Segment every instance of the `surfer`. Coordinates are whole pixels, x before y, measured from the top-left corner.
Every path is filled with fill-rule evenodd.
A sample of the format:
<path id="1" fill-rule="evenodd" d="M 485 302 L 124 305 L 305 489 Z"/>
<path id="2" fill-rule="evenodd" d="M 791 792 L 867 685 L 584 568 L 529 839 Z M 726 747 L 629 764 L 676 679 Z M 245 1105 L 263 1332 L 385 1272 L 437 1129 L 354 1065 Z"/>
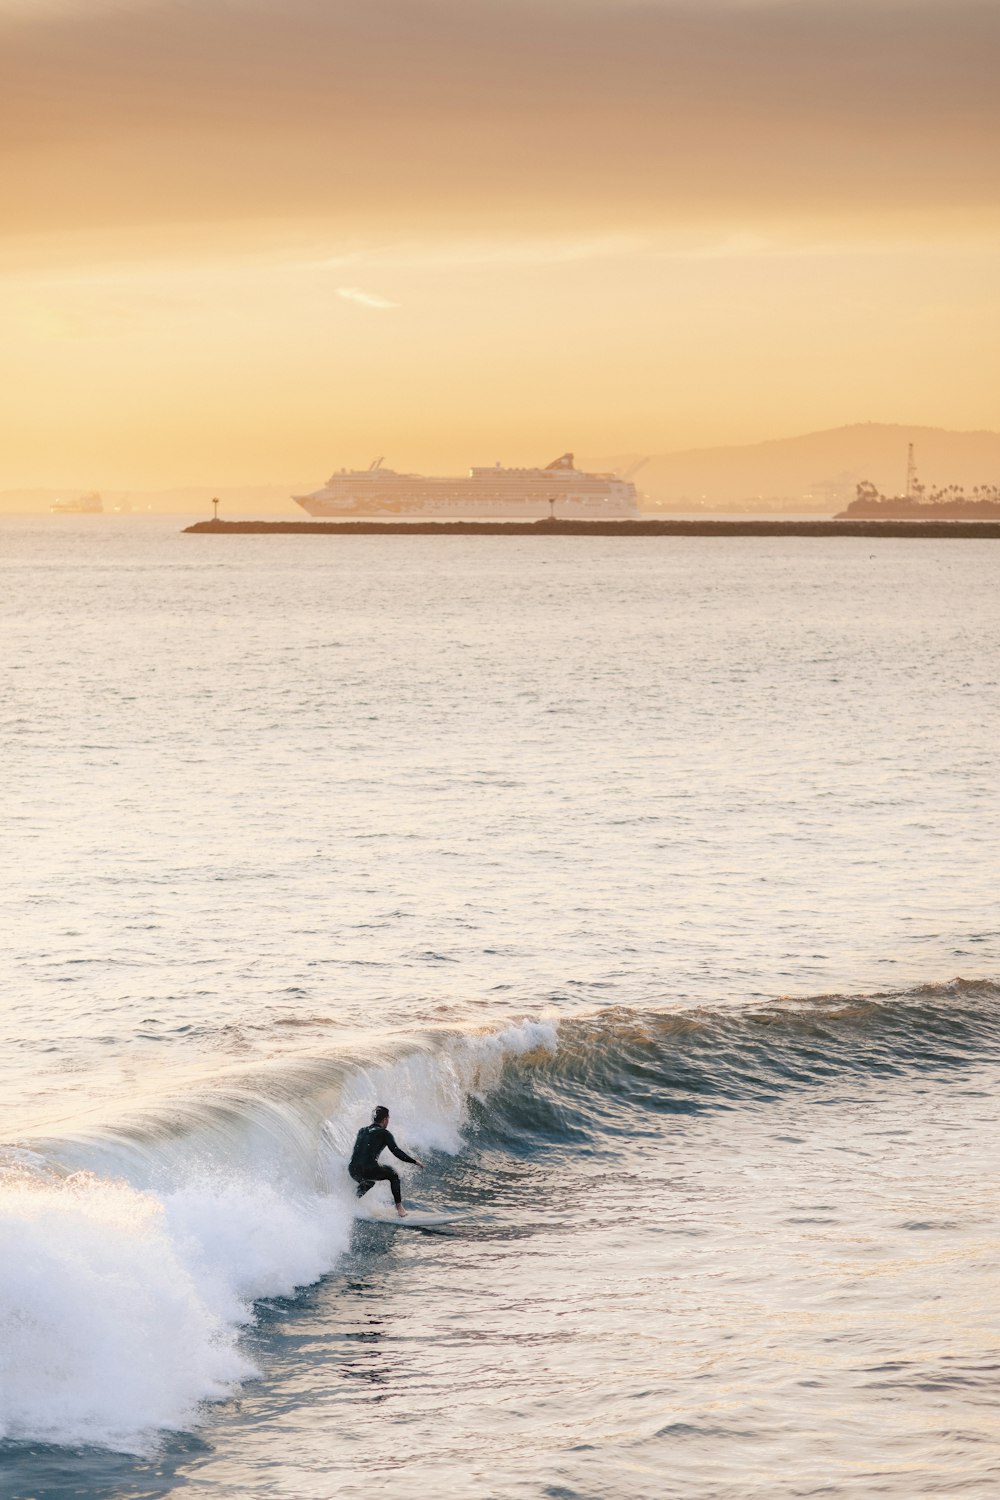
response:
<path id="1" fill-rule="evenodd" d="M 380 1105 L 374 1110 L 372 1123 L 359 1129 L 348 1170 L 351 1177 L 357 1184 L 357 1197 L 362 1197 L 381 1179 L 389 1182 L 397 1213 L 401 1217 L 407 1216 L 402 1201 L 400 1178 L 395 1169 L 380 1164 L 377 1157 L 387 1148 L 399 1160 L 421 1167 L 423 1163 L 400 1149 L 388 1128 L 389 1112 L 387 1107 Z"/>

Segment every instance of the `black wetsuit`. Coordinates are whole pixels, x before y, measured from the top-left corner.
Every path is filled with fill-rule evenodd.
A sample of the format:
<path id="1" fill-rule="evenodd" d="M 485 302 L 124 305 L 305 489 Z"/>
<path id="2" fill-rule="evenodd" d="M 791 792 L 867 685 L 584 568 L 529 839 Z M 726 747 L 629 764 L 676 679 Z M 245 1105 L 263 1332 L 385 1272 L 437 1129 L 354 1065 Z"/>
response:
<path id="1" fill-rule="evenodd" d="M 377 1181 L 385 1180 L 390 1183 L 394 1202 L 399 1205 L 402 1199 L 399 1175 L 393 1168 L 379 1164 L 378 1157 L 387 1147 L 397 1159 L 414 1165 L 418 1164 L 415 1159 L 400 1149 L 390 1131 L 385 1126 L 372 1123 L 358 1132 L 348 1171 L 357 1184 L 357 1196 L 361 1197 L 371 1189 Z"/>

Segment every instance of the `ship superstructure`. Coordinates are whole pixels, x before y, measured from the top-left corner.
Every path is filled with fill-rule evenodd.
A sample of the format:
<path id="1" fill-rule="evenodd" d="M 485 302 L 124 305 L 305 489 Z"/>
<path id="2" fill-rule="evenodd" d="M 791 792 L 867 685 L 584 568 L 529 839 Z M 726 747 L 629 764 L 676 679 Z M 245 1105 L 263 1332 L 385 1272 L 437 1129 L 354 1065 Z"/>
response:
<path id="1" fill-rule="evenodd" d="M 566 453 L 543 468 L 473 467 L 466 477 L 430 477 L 399 473 L 383 467 L 379 458 L 366 470 L 341 470 L 331 475 L 324 487 L 312 493 L 292 497 L 309 515 L 320 517 L 378 516 L 464 519 L 482 517 L 532 520 L 554 515 L 559 518 L 625 518 L 639 516 L 636 487 L 628 478 L 612 473 L 590 473 L 576 469 L 573 453 Z"/>

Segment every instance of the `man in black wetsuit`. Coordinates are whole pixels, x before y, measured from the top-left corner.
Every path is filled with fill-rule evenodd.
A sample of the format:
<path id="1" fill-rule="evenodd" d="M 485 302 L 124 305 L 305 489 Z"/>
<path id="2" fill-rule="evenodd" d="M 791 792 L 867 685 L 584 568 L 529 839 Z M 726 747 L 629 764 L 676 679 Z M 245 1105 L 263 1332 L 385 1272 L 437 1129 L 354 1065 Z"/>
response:
<path id="1" fill-rule="evenodd" d="M 357 1196 L 362 1197 L 380 1180 L 389 1181 L 397 1213 L 401 1217 L 407 1216 L 402 1204 L 400 1178 L 395 1170 L 378 1162 L 379 1155 L 386 1147 L 399 1160 L 422 1167 L 423 1163 L 400 1149 L 388 1128 L 389 1108 L 380 1105 L 374 1111 L 372 1124 L 364 1127 L 358 1132 L 349 1167 L 350 1176 L 357 1184 Z"/>

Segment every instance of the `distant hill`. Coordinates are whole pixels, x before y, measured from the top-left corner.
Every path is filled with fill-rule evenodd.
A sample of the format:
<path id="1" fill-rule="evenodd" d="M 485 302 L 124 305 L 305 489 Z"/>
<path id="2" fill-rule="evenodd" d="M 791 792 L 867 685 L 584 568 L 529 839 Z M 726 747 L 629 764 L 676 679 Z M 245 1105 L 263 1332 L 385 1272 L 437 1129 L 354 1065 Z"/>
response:
<path id="1" fill-rule="evenodd" d="M 749 445 L 688 450 L 653 456 L 633 477 L 647 508 L 681 510 L 776 510 L 832 514 L 853 499 L 857 482 L 870 479 L 884 493 L 893 494 L 905 491 L 908 443 L 914 443 L 919 476 L 929 489 L 954 483 L 969 488 L 979 484 L 1000 482 L 1000 432 L 956 432 L 940 428 L 866 423 Z M 636 457 L 621 456 L 596 462 L 594 467 L 627 469 Z"/>

